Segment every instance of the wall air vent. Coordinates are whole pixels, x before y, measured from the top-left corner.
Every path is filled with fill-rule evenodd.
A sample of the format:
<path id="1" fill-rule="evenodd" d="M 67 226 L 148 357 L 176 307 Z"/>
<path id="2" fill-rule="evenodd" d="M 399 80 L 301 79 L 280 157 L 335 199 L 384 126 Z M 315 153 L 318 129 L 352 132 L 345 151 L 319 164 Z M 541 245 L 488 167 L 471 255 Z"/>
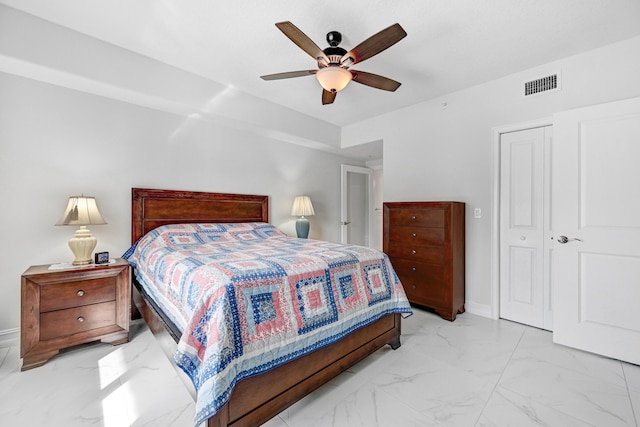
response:
<path id="1" fill-rule="evenodd" d="M 560 88 L 560 81 L 558 72 L 553 74 L 545 77 L 530 81 L 524 83 L 524 90 L 525 88 L 524 96 L 529 96 L 545 92 L 559 90 Z"/>

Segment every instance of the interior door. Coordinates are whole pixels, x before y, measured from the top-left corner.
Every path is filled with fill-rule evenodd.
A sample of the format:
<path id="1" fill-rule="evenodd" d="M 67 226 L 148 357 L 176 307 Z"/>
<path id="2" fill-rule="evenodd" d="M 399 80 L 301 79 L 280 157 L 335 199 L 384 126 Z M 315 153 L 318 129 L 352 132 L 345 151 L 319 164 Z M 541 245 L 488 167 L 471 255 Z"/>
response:
<path id="1" fill-rule="evenodd" d="M 552 126 L 548 126 L 500 134 L 500 317 L 536 327 L 551 330 L 552 319 L 550 283 L 548 272 L 550 252 L 546 239 L 549 234 L 548 222 L 549 216 L 549 192 L 547 186 L 549 174 L 547 157 L 549 152 L 552 134 Z"/>
<path id="2" fill-rule="evenodd" d="M 341 189 L 341 242 L 345 244 L 355 244 L 365 246 L 369 246 L 369 242 L 372 206 L 372 177 L 373 171 L 367 168 L 349 165 L 342 165 Z"/>
<path id="3" fill-rule="evenodd" d="M 640 323 L 637 312 L 640 299 L 640 168 L 636 165 L 640 155 L 640 98 L 627 100 L 563 112 L 554 116 L 554 140 L 552 152 L 552 216 L 554 236 L 553 260 L 554 306 L 554 342 L 615 358 L 640 365 Z"/>

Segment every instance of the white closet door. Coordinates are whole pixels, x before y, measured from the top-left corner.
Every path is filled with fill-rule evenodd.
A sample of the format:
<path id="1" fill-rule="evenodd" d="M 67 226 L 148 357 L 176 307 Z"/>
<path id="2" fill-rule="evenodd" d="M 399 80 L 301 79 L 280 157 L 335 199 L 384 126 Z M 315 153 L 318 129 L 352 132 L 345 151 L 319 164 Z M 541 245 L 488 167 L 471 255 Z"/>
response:
<path id="1" fill-rule="evenodd" d="M 548 192 L 546 186 L 547 178 L 545 159 L 551 136 L 551 126 L 501 134 L 500 140 L 500 317 L 521 323 L 541 328 L 550 329 L 552 324 L 548 270 L 549 262 L 549 251 L 545 240 L 548 218 L 545 213 L 548 208 Z"/>

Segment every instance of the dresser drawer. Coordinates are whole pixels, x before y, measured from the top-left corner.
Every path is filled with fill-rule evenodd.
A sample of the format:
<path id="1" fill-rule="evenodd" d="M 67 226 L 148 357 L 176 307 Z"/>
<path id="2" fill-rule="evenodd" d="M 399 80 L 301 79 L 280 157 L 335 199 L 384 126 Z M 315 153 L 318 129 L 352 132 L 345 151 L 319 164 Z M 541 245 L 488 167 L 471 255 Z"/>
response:
<path id="1" fill-rule="evenodd" d="M 74 281 L 63 284 L 51 285 L 46 285 L 41 287 L 40 302 L 40 312 L 46 312 L 109 301 L 115 300 L 116 296 L 116 288 L 117 276 Z"/>
<path id="2" fill-rule="evenodd" d="M 392 265 L 403 285 L 405 280 L 420 280 L 428 282 L 444 283 L 444 271 L 442 265 L 437 265 L 398 258 L 390 258 Z"/>
<path id="3" fill-rule="evenodd" d="M 429 306 L 440 306 L 446 297 L 446 289 L 443 271 L 441 267 L 423 263 L 419 263 L 398 259 L 392 260 L 392 264 L 401 282 L 409 300 L 412 302 Z"/>
<path id="4" fill-rule="evenodd" d="M 393 226 L 389 233 L 389 241 L 395 241 L 413 245 L 444 245 L 445 237 L 445 230 L 441 228 L 424 228 L 405 226 Z"/>
<path id="5" fill-rule="evenodd" d="M 410 302 L 430 307 L 439 307 L 443 305 L 443 302 L 446 295 L 444 286 L 436 286 L 432 283 L 428 283 L 419 281 L 408 281 L 402 282 L 406 295 Z"/>
<path id="6" fill-rule="evenodd" d="M 108 326 L 116 324 L 116 305 L 115 301 L 96 304 L 43 313 L 40 315 L 40 339 L 45 340 L 72 335 L 77 333 Z"/>
<path id="7" fill-rule="evenodd" d="M 442 245 L 431 245 L 427 246 L 391 240 L 388 245 L 388 256 L 396 258 L 401 258 L 417 262 L 422 262 L 442 265 L 444 261 L 444 251 Z"/>
<path id="8" fill-rule="evenodd" d="M 417 209 L 406 208 L 408 209 L 389 209 L 389 219 L 392 224 L 402 226 L 426 227 L 433 228 L 443 228 L 445 225 L 445 213 L 444 209 L 432 209 L 428 210 L 416 208 Z"/>

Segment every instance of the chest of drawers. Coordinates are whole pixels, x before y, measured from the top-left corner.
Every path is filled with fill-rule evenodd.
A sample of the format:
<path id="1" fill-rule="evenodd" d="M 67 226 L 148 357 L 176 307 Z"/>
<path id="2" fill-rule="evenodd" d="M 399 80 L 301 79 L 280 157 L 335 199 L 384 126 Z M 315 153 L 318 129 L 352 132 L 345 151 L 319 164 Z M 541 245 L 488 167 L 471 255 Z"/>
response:
<path id="1" fill-rule="evenodd" d="M 389 202 L 383 204 L 383 221 L 384 225 L 383 250 L 389 257 L 395 270 L 403 285 L 410 302 L 433 309 L 445 319 L 453 321 L 458 313 L 464 312 L 465 272 L 465 204 L 460 202 Z"/>
<path id="2" fill-rule="evenodd" d="M 112 264 L 57 270 L 52 270 L 49 265 L 32 266 L 22 275 L 21 328 L 21 356 L 23 360 L 22 370 L 33 368 L 43 364 L 63 348 L 98 340 L 116 345 L 128 341 L 130 294 L 130 279 L 129 264 L 124 260 L 118 259 Z"/>

